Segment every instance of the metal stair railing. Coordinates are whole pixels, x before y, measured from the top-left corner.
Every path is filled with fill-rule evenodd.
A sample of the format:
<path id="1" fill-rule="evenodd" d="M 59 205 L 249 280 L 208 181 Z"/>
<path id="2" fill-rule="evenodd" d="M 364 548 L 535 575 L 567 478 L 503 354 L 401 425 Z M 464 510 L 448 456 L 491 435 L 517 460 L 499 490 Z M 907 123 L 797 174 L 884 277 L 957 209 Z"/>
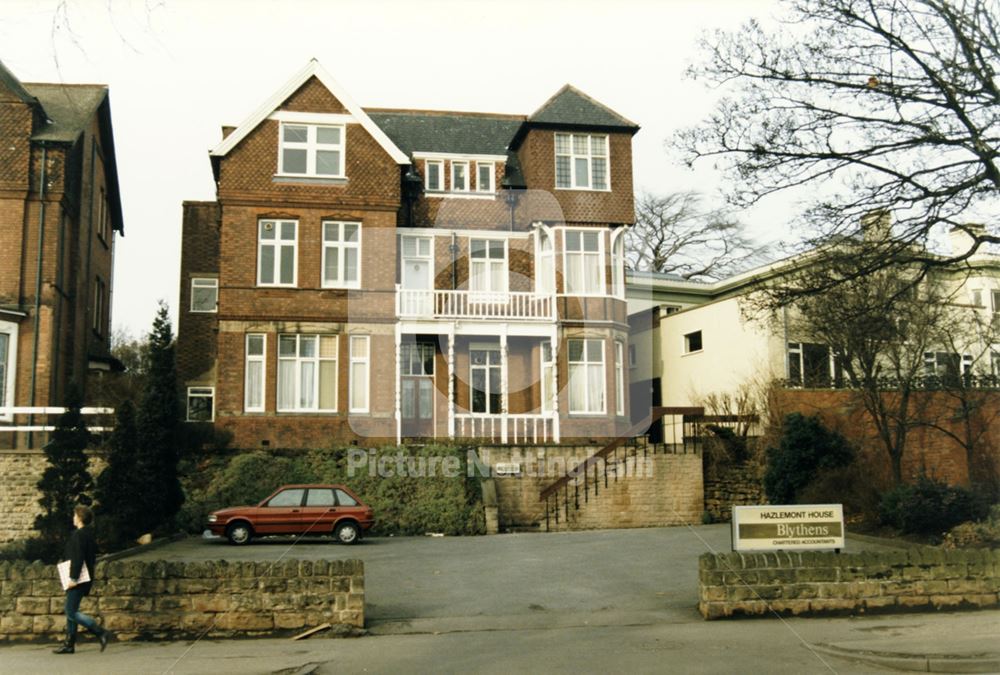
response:
<path id="1" fill-rule="evenodd" d="M 539 499 L 545 502 L 545 522 L 547 531 L 551 530 L 551 519 L 558 526 L 560 522 L 560 509 L 564 512 L 565 521 L 569 521 L 571 504 L 574 511 L 580 508 L 580 485 L 582 480 L 585 504 L 589 502 L 591 487 L 591 467 L 593 471 L 593 491 L 595 499 L 599 494 L 602 468 L 604 488 L 609 486 L 608 458 L 612 455 L 615 466 L 613 473 L 614 482 L 618 480 L 618 452 L 622 447 L 627 470 L 630 449 L 632 458 L 637 458 L 641 447 L 644 459 L 650 451 L 647 434 L 649 427 L 667 415 L 681 416 L 681 439 L 686 451 L 689 438 L 694 444 L 693 451 L 697 451 L 699 421 L 705 417 L 703 407 L 653 407 L 648 416 L 570 470 L 563 476 L 542 490 Z M 560 489 L 563 493 L 562 504 L 560 508 Z M 688 425 L 692 425 L 692 433 L 688 434 Z M 573 488 L 572 497 L 569 492 L 571 483 Z M 652 452 L 656 453 L 657 447 L 653 445 Z"/>

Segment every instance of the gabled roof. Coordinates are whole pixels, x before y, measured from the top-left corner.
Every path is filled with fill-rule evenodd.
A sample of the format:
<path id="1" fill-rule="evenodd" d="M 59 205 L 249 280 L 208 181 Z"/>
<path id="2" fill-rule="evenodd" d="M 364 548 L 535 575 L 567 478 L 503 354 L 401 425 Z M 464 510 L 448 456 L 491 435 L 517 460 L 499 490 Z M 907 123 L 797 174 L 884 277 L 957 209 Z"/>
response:
<path id="1" fill-rule="evenodd" d="M 365 111 L 353 101 L 347 93 L 314 58 L 269 98 L 249 117 L 215 147 L 209 152 L 212 157 L 223 157 L 269 116 L 290 96 L 312 77 L 316 77 L 391 157 L 398 164 L 410 164 L 409 159 L 371 119 Z"/>
<path id="2" fill-rule="evenodd" d="M 25 83 L 24 87 L 41 103 L 48 121 L 35 130 L 31 140 L 59 142 L 74 142 L 91 122 L 97 111 L 108 95 L 108 87 L 104 85 L 89 85 L 42 83 Z"/>
<path id="3" fill-rule="evenodd" d="M 38 105 L 38 101 L 26 90 L 18 78 L 0 61 L 0 85 L 3 85 L 23 102 L 29 105 Z"/>
<path id="4" fill-rule="evenodd" d="M 544 125 L 559 125 L 590 126 L 604 128 L 612 128 L 617 127 L 637 131 L 639 126 L 584 93 L 570 84 L 566 84 L 527 119 L 529 123 Z"/>
<path id="5" fill-rule="evenodd" d="M 25 83 L 24 87 L 39 101 L 44 110 L 46 118 L 45 123 L 37 127 L 31 138 L 32 141 L 44 143 L 75 143 L 96 118 L 102 141 L 108 200 L 113 229 L 124 235 L 124 226 L 113 129 L 111 117 L 109 90 L 106 85 L 41 83 Z"/>

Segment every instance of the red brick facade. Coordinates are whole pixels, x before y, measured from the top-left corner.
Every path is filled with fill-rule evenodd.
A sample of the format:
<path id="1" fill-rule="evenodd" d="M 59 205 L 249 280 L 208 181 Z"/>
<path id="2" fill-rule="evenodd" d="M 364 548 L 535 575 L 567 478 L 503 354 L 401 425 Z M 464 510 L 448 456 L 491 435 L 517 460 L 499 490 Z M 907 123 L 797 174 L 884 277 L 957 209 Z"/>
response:
<path id="1" fill-rule="evenodd" d="M 971 478 L 978 482 L 995 478 L 1000 458 L 993 434 L 989 431 L 1000 418 L 1000 405 L 993 396 L 983 396 L 981 405 L 977 404 L 970 420 L 970 429 L 976 441 L 976 453 L 973 457 L 971 471 L 965 448 L 955 439 L 967 438 L 962 416 L 955 414 L 956 399 L 945 392 L 919 392 L 912 393 L 911 410 L 913 418 L 930 424 L 914 425 L 908 432 L 902 466 L 903 480 L 912 481 L 923 474 L 952 484 L 969 485 Z M 787 389 L 779 391 L 775 405 L 782 415 L 794 412 L 818 416 L 829 426 L 863 449 L 864 459 L 875 484 L 891 485 L 891 465 L 888 455 L 856 393 L 848 390 Z"/>
<path id="2" fill-rule="evenodd" d="M 446 194 L 407 195 L 405 185 L 408 171 L 426 172 L 419 147 L 404 153 L 366 124 L 365 112 L 337 96 L 322 73 L 306 74 L 281 101 L 232 132 L 212 155 L 217 179 L 217 202 L 184 204 L 178 368 L 182 387 L 214 387 L 214 427 L 232 434 L 235 447 L 322 447 L 344 442 L 381 443 L 408 435 L 445 437 L 482 434 L 482 425 L 506 421 L 520 433 L 543 417 L 549 441 L 559 427 L 563 439 L 606 437 L 627 426 L 627 415 L 617 416 L 616 341 L 627 340 L 624 295 L 610 295 L 612 228 L 633 221 L 630 132 L 609 133 L 611 191 L 554 191 L 553 132 L 529 128 L 518 155 L 528 190 L 556 192 L 547 198 L 527 197 L 513 206 L 500 189 L 508 167 L 493 154 L 495 194 L 448 195 L 450 171 L 444 171 Z M 343 177 L 290 176 L 279 172 L 283 125 L 342 124 Z M 603 413 L 569 414 L 567 340 L 576 338 L 602 340 L 605 394 Z M 598 229 L 604 289 L 587 297 L 564 295 L 565 260 L 561 250 L 565 224 Z M 472 347 L 492 344 L 505 355 L 503 409 L 471 414 Z M 476 298 L 470 295 L 470 247 L 477 238 L 503 243 L 504 285 L 500 297 Z M 344 264 L 339 243 L 325 244 L 326 225 L 330 222 L 359 224 L 358 281 L 349 288 L 324 287 L 324 275 Z M 427 287 L 414 300 L 427 317 L 408 314 L 398 289 L 408 277 L 403 267 L 402 236 L 427 239 Z M 283 286 L 261 283 L 261 266 L 271 269 L 271 238 L 262 243 L 263 222 L 294 222 L 294 242 L 280 266 L 294 265 L 294 281 Z M 545 222 L 554 234 L 556 293 L 536 300 L 537 245 L 534 220 Z M 542 345 L 556 341 L 559 415 L 542 415 Z M 401 375 L 397 361 L 404 342 L 433 343 L 433 375 Z M 405 377 L 428 378 L 427 400 L 412 405 L 430 407 L 419 425 L 402 430 L 408 399 Z M 219 279 L 217 312 L 190 312 L 191 279 Z M 475 193 L 476 155 L 454 154 L 471 164 L 468 178 Z M 303 356 L 301 339 L 323 354 Z M 352 345 L 361 346 L 367 338 L 368 354 L 352 354 Z M 440 315 L 453 300 L 458 315 Z M 366 389 L 353 386 L 364 378 L 370 383 Z M 545 208 L 532 206 L 531 200 L 547 202 Z"/>
<path id="3" fill-rule="evenodd" d="M 110 356 L 112 266 L 115 235 L 123 230 L 106 87 L 87 85 L 20 84 L 1 64 L 3 75 L 0 79 L 0 332 L 8 350 L 0 355 L 0 362 L 4 367 L 0 384 L 0 405 L 27 407 L 62 406 L 70 383 L 76 382 L 88 403 L 103 403 L 91 379 L 114 363 Z M 4 427 L 27 425 L 29 415 L 0 415 L 0 448 L 40 447 L 45 435 L 5 432 Z M 69 101 L 76 107 L 71 115 L 61 108 Z M 50 420 L 36 416 L 33 425 L 44 425 Z"/>

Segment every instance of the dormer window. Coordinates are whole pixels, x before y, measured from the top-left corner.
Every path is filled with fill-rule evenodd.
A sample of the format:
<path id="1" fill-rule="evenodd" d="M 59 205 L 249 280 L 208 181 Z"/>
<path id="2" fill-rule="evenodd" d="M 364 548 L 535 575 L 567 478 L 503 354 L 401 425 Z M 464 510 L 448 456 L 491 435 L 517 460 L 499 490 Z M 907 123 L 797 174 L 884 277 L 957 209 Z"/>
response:
<path id="1" fill-rule="evenodd" d="M 608 139 L 607 135 L 574 134 L 556 133 L 555 138 L 555 153 L 556 159 L 555 186 L 559 189 L 608 190 Z"/>
<path id="2" fill-rule="evenodd" d="M 440 160 L 427 160 L 425 174 L 425 189 L 429 192 L 438 192 L 444 190 L 444 181 L 443 162 Z"/>
<path id="3" fill-rule="evenodd" d="M 283 175 L 340 178 L 344 178 L 344 144 L 345 130 L 342 125 L 314 125 L 285 123 L 281 125 L 279 164 L 279 174 Z"/>
<path id="4" fill-rule="evenodd" d="M 465 161 L 451 161 L 451 190 L 458 192 L 465 192 L 469 191 L 468 176 L 469 163 Z"/>
<path id="5" fill-rule="evenodd" d="M 476 192 L 491 193 L 495 192 L 495 171 L 493 162 L 476 162 L 477 174 Z"/>

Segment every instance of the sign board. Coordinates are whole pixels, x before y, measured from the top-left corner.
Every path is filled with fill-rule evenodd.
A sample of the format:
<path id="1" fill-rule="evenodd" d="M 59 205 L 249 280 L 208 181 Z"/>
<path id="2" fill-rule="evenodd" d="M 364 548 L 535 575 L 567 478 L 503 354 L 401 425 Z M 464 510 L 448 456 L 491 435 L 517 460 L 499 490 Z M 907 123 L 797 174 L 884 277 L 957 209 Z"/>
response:
<path id="1" fill-rule="evenodd" d="M 842 549 L 845 544 L 845 536 L 842 504 L 812 505 L 732 506 L 732 542 L 734 551 L 815 550 Z"/>
<path id="2" fill-rule="evenodd" d="M 498 463 L 495 465 L 494 472 L 495 476 L 518 476 L 521 472 L 520 463 L 510 462 L 508 463 Z"/>

